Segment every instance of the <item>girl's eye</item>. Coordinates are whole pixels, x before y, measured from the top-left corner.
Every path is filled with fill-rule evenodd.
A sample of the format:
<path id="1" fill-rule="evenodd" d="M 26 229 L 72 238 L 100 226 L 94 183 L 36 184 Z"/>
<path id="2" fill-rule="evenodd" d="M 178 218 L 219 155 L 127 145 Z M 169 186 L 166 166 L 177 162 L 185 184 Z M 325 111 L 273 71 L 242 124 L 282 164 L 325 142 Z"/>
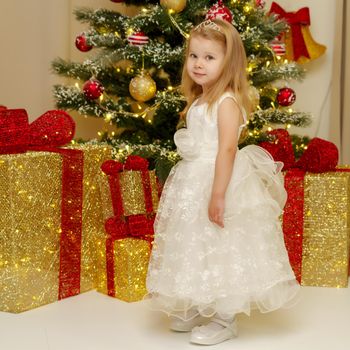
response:
<path id="1" fill-rule="evenodd" d="M 190 55 L 191 58 L 196 58 L 196 55 L 192 53 Z"/>
<path id="2" fill-rule="evenodd" d="M 207 61 L 208 60 L 210 60 L 214 59 L 214 57 L 210 55 L 206 56 Z"/>

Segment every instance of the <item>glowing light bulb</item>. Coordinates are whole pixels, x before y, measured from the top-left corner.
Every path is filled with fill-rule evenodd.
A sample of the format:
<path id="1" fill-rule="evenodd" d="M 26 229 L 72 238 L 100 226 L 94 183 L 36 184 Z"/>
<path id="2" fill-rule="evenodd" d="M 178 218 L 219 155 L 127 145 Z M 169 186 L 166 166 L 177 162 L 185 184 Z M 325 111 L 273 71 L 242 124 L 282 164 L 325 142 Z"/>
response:
<path id="1" fill-rule="evenodd" d="M 111 113 L 107 113 L 104 119 L 105 119 L 105 122 L 110 122 L 112 118 L 113 117 Z"/>

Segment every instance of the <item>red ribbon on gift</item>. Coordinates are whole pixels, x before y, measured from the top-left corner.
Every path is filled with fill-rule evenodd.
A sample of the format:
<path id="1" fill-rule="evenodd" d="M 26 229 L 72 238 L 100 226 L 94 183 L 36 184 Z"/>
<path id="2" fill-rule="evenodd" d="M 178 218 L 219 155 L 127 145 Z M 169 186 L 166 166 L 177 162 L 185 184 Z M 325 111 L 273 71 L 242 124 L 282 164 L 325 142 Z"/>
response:
<path id="1" fill-rule="evenodd" d="M 297 280 L 301 283 L 302 265 L 302 252 L 304 221 L 304 179 L 306 172 L 320 173 L 332 171 L 338 171 L 336 167 L 338 163 L 338 149 L 333 143 L 319 138 L 312 139 L 299 161 L 295 161 L 292 143 L 288 132 L 283 129 L 277 129 L 267 133 L 275 137 L 275 140 L 271 142 L 263 142 L 259 145 L 270 152 L 275 161 L 280 161 L 284 162 L 284 166 L 283 170 L 287 170 L 284 179 L 285 188 L 287 192 L 288 199 L 284 209 L 283 218 L 283 226 L 284 238 L 289 257 L 290 262 Z"/>
<path id="2" fill-rule="evenodd" d="M 73 120 L 66 112 L 57 110 L 47 112 L 29 125 L 27 112 L 22 109 L 6 109 L 0 111 L 0 154 L 22 153 L 28 151 L 43 151 L 59 153 L 62 157 L 62 181 L 61 214 L 60 260 L 58 300 L 81 293 L 80 292 L 81 257 L 82 222 L 83 167 L 83 152 L 79 150 L 63 149 L 57 148 L 64 145 L 72 140 L 75 130 L 75 124 Z"/>
<path id="3" fill-rule="evenodd" d="M 153 240 L 153 236 L 154 232 L 153 227 L 155 216 L 152 198 L 152 190 L 148 168 L 149 163 L 146 159 L 134 155 L 130 155 L 124 164 L 113 160 L 109 160 L 103 163 L 101 168 L 108 176 L 111 194 L 114 217 L 108 219 L 105 224 L 105 228 L 107 233 L 106 248 L 107 291 L 109 295 L 115 297 L 115 287 L 114 278 L 115 274 L 114 265 L 114 244 L 115 240 L 127 238 L 134 238 L 143 239 L 147 241 L 151 244 Z M 136 215 L 124 216 L 123 199 L 122 199 L 120 183 L 120 171 L 141 171 L 142 183 L 144 195 L 146 214 L 140 214 Z"/>
<path id="4" fill-rule="evenodd" d="M 303 37 L 301 29 L 301 25 L 311 25 L 309 9 L 310 8 L 306 7 L 302 8 L 296 12 L 286 12 L 281 6 L 274 2 L 273 2 L 271 6 L 270 13 L 278 14 L 278 18 L 286 20 L 290 26 L 292 35 L 293 44 L 294 60 L 298 60 L 302 56 L 310 58 L 309 52 L 308 52 L 305 41 Z"/>

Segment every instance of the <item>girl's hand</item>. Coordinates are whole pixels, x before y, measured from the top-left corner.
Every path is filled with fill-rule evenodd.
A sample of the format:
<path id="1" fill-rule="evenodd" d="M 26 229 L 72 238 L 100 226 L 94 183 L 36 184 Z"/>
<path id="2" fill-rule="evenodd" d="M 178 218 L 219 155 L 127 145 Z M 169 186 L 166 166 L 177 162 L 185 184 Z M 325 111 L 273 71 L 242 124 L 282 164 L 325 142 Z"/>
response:
<path id="1" fill-rule="evenodd" d="M 212 195 L 209 203 L 208 210 L 208 216 L 210 221 L 216 224 L 222 228 L 224 228 L 223 216 L 224 216 L 225 203 L 224 196 L 218 195 Z"/>

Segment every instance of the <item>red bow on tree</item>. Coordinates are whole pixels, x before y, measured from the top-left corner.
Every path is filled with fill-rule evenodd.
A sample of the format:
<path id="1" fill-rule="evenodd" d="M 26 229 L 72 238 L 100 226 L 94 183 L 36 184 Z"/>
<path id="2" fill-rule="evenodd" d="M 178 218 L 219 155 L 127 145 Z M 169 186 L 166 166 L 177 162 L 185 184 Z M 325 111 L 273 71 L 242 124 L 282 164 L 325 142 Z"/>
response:
<path id="1" fill-rule="evenodd" d="M 273 2 L 271 6 L 270 13 L 276 14 L 280 18 L 286 20 L 290 26 L 292 34 L 294 57 L 296 61 L 302 56 L 310 58 L 310 56 L 307 48 L 305 42 L 301 29 L 301 25 L 310 25 L 310 19 L 309 8 L 307 7 L 302 8 L 296 12 L 286 12 L 281 6 L 274 2 Z"/>

